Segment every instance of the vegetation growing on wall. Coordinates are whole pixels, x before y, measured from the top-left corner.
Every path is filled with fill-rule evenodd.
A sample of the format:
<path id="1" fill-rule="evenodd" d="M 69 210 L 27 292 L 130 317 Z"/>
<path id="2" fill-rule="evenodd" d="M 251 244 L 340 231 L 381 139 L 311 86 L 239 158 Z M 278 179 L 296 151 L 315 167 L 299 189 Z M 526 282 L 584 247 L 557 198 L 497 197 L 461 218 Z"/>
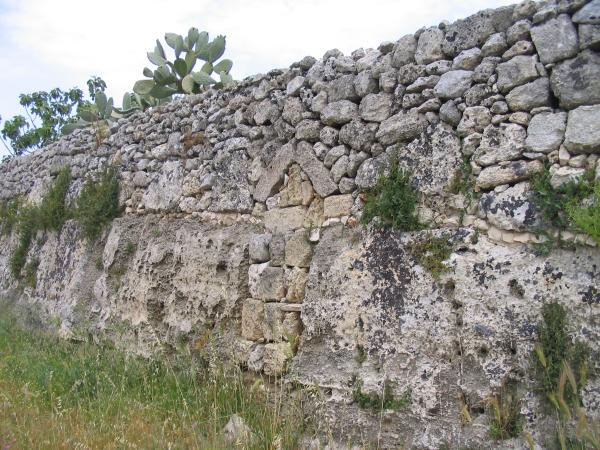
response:
<path id="1" fill-rule="evenodd" d="M 418 196 L 416 191 L 411 185 L 411 176 L 409 172 L 400 169 L 395 162 L 391 167 L 389 176 L 381 175 L 375 186 L 364 193 L 364 208 L 361 220 L 366 225 L 377 217 L 379 225 L 405 231 L 414 231 L 422 228 L 417 216 L 417 206 Z"/>
<path id="2" fill-rule="evenodd" d="M 0 209 L 0 230 L 3 234 L 7 234 L 14 230 L 18 232 L 18 240 L 9 262 L 11 272 L 15 278 L 20 278 L 27 261 L 27 255 L 32 241 L 38 231 L 60 231 L 67 219 L 74 218 L 80 223 L 84 236 L 90 240 L 96 239 L 104 227 L 120 214 L 119 203 L 119 184 L 116 172 L 113 168 L 104 169 L 98 180 L 89 180 L 85 183 L 81 193 L 77 199 L 74 209 L 65 202 L 71 181 L 70 169 L 66 168 L 61 170 L 46 194 L 38 205 L 25 204 L 19 198 L 3 203 Z M 33 274 L 37 268 L 37 263 L 28 268 L 26 275 L 29 285 L 32 285 Z"/>
<path id="3" fill-rule="evenodd" d="M 399 410 L 407 408 L 411 404 L 412 398 L 412 393 L 410 389 L 407 389 L 400 398 L 396 398 L 393 393 L 393 388 L 392 383 L 387 380 L 384 381 L 382 396 L 376 392 L 371 392 L 367 393 L 362 390 L 363 385 L 362 380 L 354 379 L 353 401 L 362 409 L 371 409 L 376 411 L 380 411 L 388 409 L 395 410 Z"/>
<path id="4" fill-rule="evenodd" d="M 411 244 L 410 249 L 413 256 L 418 262 L 422 266 L 431 273 L 434 278 L 438 279 L 444 272 L 448 271 L 448 267 L 443 262 L 448 259 L 452 253 L 452 246 L 449 242 L 448 238 L 443 236 L 436 237 L 429 234 Z"/>
<path id="5" fill-rule="evenodd" d="M 547 228 L 552 228 L 558 231 L 557 244 L 561 244 L 561 233 L 568 230 L 575 231 L 582 231 L 590 235 L 595 241 L 600 243 L 600 227 L 598 219 L 600 215 L 600 182 L 594 182 L 594 171 L 587 171 L 581 179 L 569 181 L 557 187 L 551 186 L 551 175 L 547 166 L 544 171 L 537 174 L 531 179 L 531 185 L 534 192 L 532 196 L 533 202 L 539 211 L 542 222 L 540 233 L 550 239 Z M 586 205 L 586 200 L 592 198 L 592 205 Z"/>

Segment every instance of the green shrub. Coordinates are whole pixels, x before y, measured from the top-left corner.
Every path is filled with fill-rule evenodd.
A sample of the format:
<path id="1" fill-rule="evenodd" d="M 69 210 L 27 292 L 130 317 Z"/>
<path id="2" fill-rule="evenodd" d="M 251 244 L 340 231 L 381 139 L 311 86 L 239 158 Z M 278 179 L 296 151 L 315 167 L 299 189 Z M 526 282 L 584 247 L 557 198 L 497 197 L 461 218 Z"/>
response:
<path id="1" fill-rule="evenodd" d="M 451 255 L 453 249 L 447 237 L 436 237 L 429 235 L 419 241 L 414 243 L 410 247 L 411 252 L 420 265 L 430 272 L 435 279 L 438 279 L 442 273 L 448 271 L 448 267 L 444 263 Z"/>
<path id="2" fill-rule="evenodd" d="M 574 205 L 578 205 L 584 199 L 593 193 L 593 173 L 588 171 L 583 178 L 577 182 L 572 180 L 556 188 L 553 187 L 550 182 L 551 177 L 548 167 L 545 170 L 533 176 L 531 180 L 531 186 L 534 192 L 532 198 L 535 204 L 540 211 L 544 223 L 560 230 L 564 230 L 568 229 L 571 223 L 567 210 Z"/>
<path id="3" fill-rule="evenodd" d="M 69 209 L 65 202 L 67 193 L 71 182 L 71 174 L 69 168 L 64 168 L 59 173 L 56 179 L 46 195 L 43 198 L 39 208 L 39 226 L 41 229 L 59 231 L 70 215 Z"/>
<path id="4" fill-rule="evenodd" d="M 389 176 L 381 175 L 374 187 L 366 191 L 364 199 L 365 203 L 361 221 L 365 224 L 370 223 L 375 217 L 379 217 L 379 222 L 382 226 L 395 228 L 404 231 L 414 231 L 422 228 L 417 216 L 417 205 L 418 197 L 416 192 L 410 183 L 411 176 L 409 172 L 399 169 L 397 164 L 392 164 Z"/>
<path id="5" fill-rule="evenodd" d="M 399 399 L 394 397 L 392 384 L 387 379 L 384 383 L 383 397 L 376 392 L 366 393 L 362 391 L 363 382 L 355 379 L 354 381 L 355 387 L 353 391 L 353 399 L 361 409 L 371 409 L 376 411 L 380 411 L 388 409 L 395 410 L 399 410 L 407 408 L 411 404 L 412 398 L 412 393 L 409 387 Z"/>
<path id="6" fill-rule="evenodd" d="M 16 248 L 14 249 L 9 262 L 10 271 L 15 278 L 20 278 L 22 269 L 25 265 L 30 244 L 38 229 L 40 220 L 38 216 L 39 215 L 39 211 L 38 207 L 26 206 L 20 210 L 19 215 L 17 228 L 19 235 L 18 242 Z"/>
<path id="7" fill-rule="evenodd" d="M 572 205 L 567 208 L 568 214 L 574 225 L 592 237 L 596 243 L 600 244 L 600 182 L 596 182 L 594 189 L 594 193 L 593 204 L 588 207 L 572 206 Z"/>
<path id="8" fill-rule="evenodd" d="M 86 181 L 76 203 L 75 217 L 81 226 L 85 237 L 90 240 L 95 240 L 100 234 L 103 228 L 120 214 L 119 202 L 119 183 L 117 173 L 113 167 L 104 170 L 100 176 L 99 180 L 90 179 Z"/>
<path id="9" fill-rule="evenodd" d="M 4 201 L 0 202 L 0 236 L 5 235 L 9 235 L 18 222 L 18 217 L 19 211 L 22 205 L 22 200 L 20 197 L 16 197 L 8 201 Z"/>

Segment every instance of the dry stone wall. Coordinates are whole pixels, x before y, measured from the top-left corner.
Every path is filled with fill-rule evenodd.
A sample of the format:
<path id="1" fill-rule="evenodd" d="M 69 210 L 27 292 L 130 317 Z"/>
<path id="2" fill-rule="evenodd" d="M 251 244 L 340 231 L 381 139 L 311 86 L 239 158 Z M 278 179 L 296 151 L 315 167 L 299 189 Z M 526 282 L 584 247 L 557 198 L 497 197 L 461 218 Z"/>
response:
<path id="1" fill-rule="evenodd" d="M 564 0 L 537 3 L 529 1 L 426 28 L 374 49 L 358 49 L 348 56 L 331 49 L 320 60 L 309 56 L 285 69 L 249 77 L 226 90 L 189 96 L 123 119 L 112 126 L 110 138 L 98 141 L 92 129 L 79 130 L 42 150 L 0 165 L 0 199 L 24 196 L 31 202 L 38 202 L 59 170 L 68 165 L 73 175 L 70 198 L 77 196 L 84 179 L 108 164 L 118 168 L 124 213 L 95 245 L 83 240 L 75 222 L 69 222 L 60 233 L 40 233 L 28 255 L 39 260 L 36 288 L 21 286 L 9 273 L 8 262 L 17 237 L 0 240 L 0 294 L 20 305 L 29 305 L 47 325 L 56 323 L 64 335 L 101 334 L 146 355 L 187 338 L 197 343 L 212 335 L 248 370 L 323 388 L 323 413 L 334 434 L 349 437 L 355 442 L 379 442 L 380 448 L 520 448 L 520 441 L 490 442 L 486 414 L 473 412 L 474 421 L 466 427 L 459 414 L 464 404 L 479 405 L 509 381 L 522 385 L 527 428 L 540 440 L 549 429 L 531 377 L 531 355 L 543 302 L 557 299 L 568 311 L 573 335 L 584 340 L 597 355 L 600 338 L 600 252 L 589 236 L 564 232 L 563 238 L 576 244 L 575 250 L 556 249 L 547 258 L 536 255 L 528 245 L 538 241 L 539 212 L 531 201 L 530 177 L 549 166 L 554 187 L 592 171 L 600 179 L 600 1 Z M 393 160 L 411 171 L 413 187 L 419 191 L 419 217 L 431 230 L 403 234 L 359 225 L 364 199 L 362 193 L 389 171 Z M 390 380 L 399 394 L 410 386 L 413 401 L 407 410 L 380 415 L 359 409 L 352 399 L 352 381 L 359 377 L 366 391 L 377 391 Z M 431 234 L 449 239 L 454 250 L 447 262 L 449 270 L 438 280 L 425 270 L 410 249 Z M 584 404 L 595 418 L 600 410 L 600 384 L 593 378 L 584 390 Z M 467 170 L 476 201 L 466 192 L 452 192 L 453 179 Z"/>

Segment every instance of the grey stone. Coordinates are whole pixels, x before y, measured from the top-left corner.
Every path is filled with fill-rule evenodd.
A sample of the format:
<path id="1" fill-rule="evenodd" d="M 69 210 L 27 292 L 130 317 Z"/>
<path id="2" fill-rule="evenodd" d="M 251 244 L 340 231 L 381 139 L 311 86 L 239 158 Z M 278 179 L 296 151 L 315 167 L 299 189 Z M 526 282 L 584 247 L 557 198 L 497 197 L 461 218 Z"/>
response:
<path id="1" fill-rule="evenodd" d="M 413 93 L 411 94 L 405 94 L 402 98 L 402 109 L 409 110 L 422 104 L 425 100 L 424 96 L 420 93 Z"/>
<path id="2" fill-rule="evenodd" d="M 391 94 L 382 93 L 378 94 L 367 94 L 362 100 L 359 107 L 359 113 L 361 118 L 367 121 L 380 122 L 387 119 L 391 115 L 392 98 Z"/>
<path id="3" fill-rule="evenodd" d="M 293 161 L 293 154 L 294 152 L 292 144 L 286 144 L 280 148 L 275 156 L 263 173 L 256 186 L 254 192 L 254 197 L 257 201 L 264 202 L 268 197 L 272 196 L 283 183 L 283 176 Z"/>
<path id="4" fill-rule="evenodd" d="M 347 175 L 351 177 L 356 176 L 357 170 L 364 160 L 368 159 L 369 155 L 368 153 L 363 151 L 359 152 L 352 151 L 349 156 L 348 164 L 347 169 Z"/>
<path id="5" fill-rule="evenodd" d="M 367 51 L 363 56 L 356 61 L 356 68 L 359 73 L 365 70 L 372 68 L 377 61 L 381 54 L 378 50 L 370 49 L 372 50 Z"/>
<path id="6" fill-rule="evenodd" d="M 541 25 L 535 26 L 530 30 L 532 39 L 535 45 L 541 61 L 544 64 L 552 63 L 569 58 L 577 54 L 578 50 L 578 41 L 577 32 L 570 18 L 567 14 L 562 14 L 556 18 L 548 21 Z"/>
<path id="7" fill-rule="evenodd" d="M 522 155 L 524 148 L 526 135 L 526 131 L 522 126 L 515 124 L 500 124 L 499 126 L 489 125 L 484 131 L 482 139 L 480 144 L 474 155 L 474 161 L 480 166 L 484 167 L 496 164 L 500 162 L 519 159 Z"/>
<path id="8" fill-rule="evenodd" d="M 307 231 L 303 230 L 297 230 L 291 237 L 287 239 L 285 249 L 285 264 L 288 266 L 304 267 L 306 268 L 310 266 L 312 255 L 312 246 L 308 239 Z"/>
<path id="9" fill-rule="evenodd" d="M 303 113 L 305 112 L 305 108 L 300 98 L 292 97 L 285 100 L 282 114 L 282 118 L 289 123 L 294 126 L 301 122 L 303 118 Z"/>
<path id="10" fill-rule="evenodd" d="M 405 65 L 398 69 L 398 82 L 407 85 L 412 83 L 418 78 L 427 75 L 426 66 L 422 65 L 418 65 L 413 63 L 410 63 Z"/>
<path id="11" fill-rule="evenodd" d="M 473 72 L 473 81 L 477 83 L 486 83 L 491 76 L 494 75 L 496 68 L 498 64 L 502 60 L 498 57 L 494 57 L 488 56 L 483 59 L 481 63 L 477 66 Z"/>
<path id="12" fill-rule="evenodd" d="M 497 56 L 502 54 L 506 50 L 508 46 L 505 33 L 496 33 L 490 36 L 483 46 L 481 50 L 483 56 Z"/>
<path id="13" fill-rule="evenodd" d="M 537 210 L 530 200 L 530 192 L 529 183 L 525 182 L 521 182 L 499 193 L 493 191 L 482 195 L 479 204 L 480 210 L 486 215 L 486 219 L 493 225 L 503 230 L 525 231 L 529 229 L 533 229 L 538 225 L 537 214 Z"/>
<path id="14" fill-rule="evenodd" d="M 489 110 L 482 106 L 467 107 L 463 113 L 462 118 L 457 127 L 457 131 L 459 136 L 463 137 L 474 132 L 481 132 L 491 123 L 491 114 Z"/>
<path id="15" fill-rule="evenodd" d="M 375 128 L 374 124 L 367 124 L 359 119 L 350 122 L 342 127 L 339 134 L 339 141 L 346 144 L 352 148 L 358 150 L 368 150 L 373 142 L 375 141 Z"/>
<path id="16" fill-rule="evenodd" d="M 472 133 L 467 136 L 463 139 L 462 146 L 461 150 L 463 155 L 469 156 L 474 154 L 480 143 L 482 139 L 482 133 Z"/>
<path id="17" fill-rule="evenodd" d="M 312 111 L 317 113 L 321 113 L 327 105 L 327 92 L 325 91 L 321 91 L 314 97 L 313 98 L 310 107 Z"/>
<path id="18" fill-rule="evenodd" d="M 580 24 L 600 24 L 600 0 L 592 0 L 573 15 L 573 22 Z"/>
<path id="19" fill-rule="evenodd" d="M 355 177 L 355 183 L 359 189 L 364 189 L 374 187 L 380 175 L 389 174 L 390 165 L 391 165 L 389 156 L 385 153 L 384 153 L 376 157 L 365 160 L 360 166 Z"/>
<path id="20" fill-rule="evenodd" d="M 272 236 L 272 238 L 269 244 L 270 264 L 273 266 L 279 267 L 284 264 L 285 254 L 285 246 L 286 240 L 284 234 L 277 234 Z M 304 218 L 304 212 L 303 208 L 301 211 L 302 215 L 301 214 L 302 221 Z M 293 208 L 285 208 L 291 210 L 295 208 Z"/>
<path id="21" fill-rule="evenodd" d="M 397 84 L 397 72 L 394 70 L 390 70 L 384 72 L 380 74 L 379 81 L 379 87 L 381 91 L 389 93 L 393 92 Z"/>
<path id="22" fill-rule="evenodd" d="M 550 183 L 554 188 L 558 188 L 561 186 L 570 182 L 578 182 L 586 174 L 586 170 L 582 168 L 576 168 L 565 166 L 561 166 L 553 165 L 550 169 Z"/>
<path id="23" fill-rule="evenodd" d="M 430 75 L 441 75 L 451 70 L 452 68 L 452 61 L 446 60 L 438 60 L 440 61 L 435 61 L 431 63 L 426 66 L 426 73 Z"/>
<path id="24" fill-rule="evenodd" d="M 458 109 L 452 100 L 450 100 L 440 106 L 440 119 L 454 126 L 457 126 L 461 120 L 462 114 Z"/>
<path id="25" fill-rule="evenodd" d="M 596 25 L 588 24 L 580 24 L 579 27 L 579 34 L 580 48 L 583 49 L 590 48 L 597 51 L 600 50 L 600 24 Z"/>
<path id="26" fill-rule="evenodd" d="M 330 82 L 327 90 L 328 94 L 328 101 L 331 103 L 336 102 L 342 100 L 349 100 L 353 101 L 359 98 L 355 90 L 354 85 L 355 75 L 345 75 Z"/>
<path id="27" fill-rule="evenodd" d="M 396 68 L 398 68 L 404 65 L 414 61 L 414 57 L 417 46 L 417 42 L 413 34 L 409 34 L 411 35 L 406 35 L 399 39 L 394 48 L 391 61 L 391 65 Z"/>
<path id="28" fill-rule="evenodd" d="M 270 259 L 269 246 L 273 235 L 267 234 L 258 234 L 252 236 L 249 242 L 249 255 L 251 263 L 260 263 L 268 261 Z"/>
<path id="29" fill-rule="evenodd" d="M 502 57 L 505 60 L 510 60 L 516 56 L 523 55 L 531 55 L 535 53 L 535 48 L 533 43 L 529 41 L 518 41 L 503 54 Z"/>
<path id="30" fill-rule="evenodd" d="M 276 208 L 266 211 L 264 215 L 264 223 L 267 230 L 273 233 L 284 233 L 302 228 L 306 214 L 306 208 L 303 206 L 294 206 L 296 207 L 280 208 Z"/>
<path id="31" fill-rule="evenodd" d="M 325 144 L 329 146 L 333 146 L 337 144 L 338 140 L 339 131 L 335 128 L 327 126 L 321 129 L 320 136 L 320 140 Z"/>
<path id="32" fill-rule="evenodd" d="M 548 78 L 544 77 L 514 88 L 506 96 L 506 101 L 512 111 L 529 111 L 537 107 L 550 106 L 550 83 Z"/>
<path id="33" fill-rule="evenodd" d="M 180 161 L 166 161 L 161 166 L 157 177 L 148 187 L 144 193 L 141 202 L 147 210 L 168 210 L 174 208 L 179 202 L 182 193 L 184 176 Z"/>
<path id="34" fill-rule="evenodd" d="M 291 97 L 295 96 L 299 94 L 300 90 L 304 84 L 306 79 L 302 76 L 298 76 L 294 78 L 287 84 L 286 90 L 286 94 Z"/>
<path id="35" fill-rule="evenodd" d="M 372 93 L 376 93 L 378 89 L 378 82 L 373 76 L 371 70 L 365 70 L 358 73 L 354 80 L 354 85 L 355 91 L 357 96 L 361 98 L 367 95 Z"/>
<path id="36" fill-rule="evenodd" d="M 576 153 L 600 153 L 600 105 L 582 106 L 568 112 L 568 117 L 564 145 L 570 151 Z"/>
<path id="37" fill-rule="evenodd" d="M 442 45 L 443 53 L 449 56 L 453 56 L 464 50 L 482 45 L 489 36 L 496 32 L 490 11 L 482 11 L 467 18 L 455 22 L 447 27 Z"/>
<path id="38" fill-rule="evenodd" d="M 254 121 L 259 125 L 269 124 L 273 124 L 279 118 L 280 114 L 279 110 L 276 104 L 272 103 L 269 99 L 265 99 L 257 105 L 254 116 Z"/>
<path id="39" fill-rule="evenodd" d="M 243 338 L 253 341 L 257 341 L 263 338 L 263 331 L 262 331 L 264 319 L 264 302 L 261 300 L 249 298 L 244 300 L 242 304 L 241 325 L 241 333 Z"/>
<path id="40" fill-rule="evenodd" d="M 343 155 L 336 161 L 332 167 L 330 172 L 332 178 L 335 183 L 339 183 L 339 182 L 344 175 L 346 175 L 349 159 L 347 155 Z"/>
<path id="41" fill-rule="evenodd" d="M 340 145 L 330 149 L 324 159 L 324 164 L 326 168 L 331 168 L 340 157 L 349 153 L 348 148 L 344 145 Z"/>
<path id="42" fill-rule="evenodd" d="M 317 142 L 320 137 L 320 131 L 322 126 L 320 121 L 316 120 L 304 119 L 296 126 L 296 132 L 295 137 L 299 140 L 305 140 L 311 142 Z"/>
<path id="43" fill-rule="evenodd" d="M 498 165 L 486 167 L 478 174 L 476 181 L 476 186 L 481 189 L 487 189 L 506 184 L 511 184 L 529 179 L 533 174 L 541 172 L 544 168 L 543 163 L 537 160 L 532 161 L 514 161 L 502 166 Z"/>
<path id="44" fill-rule="evenodd" d="M 465 102 L 466 106 L 474 106 L 478 105 L 483 102 L 486 98 L 492 94 L 492 88 L 486 84 L 476 84 L 467 90 L 463 95 Z"/>
<path id="45" fill-rule="evenodd" d="M 268 263 L 250 265 L 248 272 L 249 281 L 249 291 L 253 298 L 264 300 L 279 300 L 285 296 L 285 279 L 283 269 L 278 267 L 270 267 Z"/>
<path id="46" fill-rule="evenodd" d="M 552 72 L 550 79 L 553 92 L 559 98 L 561 106 L 566 109 L 572 109 L 582 105 L 600 103 L 600 66 L 600 55 L 588 49 L 583 51 L 575 58 L 558 63 Z"/>
<path id="47" fill-rule="evenodd" d="M 347 100 L 341 100 L 341 101 L 330 103 L 324 108 L 321 114 L 321 119 L 324 124 L 329 125 L 342 125 L 349 122 L 358 116 L 358 105 Z"/>
<path id="48" fill-rule="evenodd" d="M 471 86 L 473 77 L 473 71 L 457 70 L 453 70 L 443 74 L 434 89 L 435 95 L 443 99 L 455 98 L 459 97 Z"/>
<path id="49" fill-rule="evenodd" d="M 473 48 L 461 51 L 453 60 L 452 70 L 472 70 L 481 62 L 482 58 L 482 52 L 478 47 Z"/>
<path id="50" fill-rule="evenodd" d="M 434 88 L 438 82 L 441 76 L 433 75 L 429 75 L 429 76 L 417 78 L 412 84 L 406 87 L 406 92 L 409 93 L 420 92 L 426 89 Z"/>
<path id="51" fill-rule="evenodd" d="M 536 56 L 516 56 L 510 60 L 497 66 L 498 80 L 497 79 L 498 88 L 502 93 L 506 93 L 515 87 L 537 78 L 539 76 L 536 68 L 537 58 Z"/>
<path id="52" fill-rule="evenodd" d="M 534 116 L 530 122 L 527 131 L 527 137 L 525 143 L 528 150 L 535 152 L 549 153 L 558 149 L 563 140 L 565 132 L 567 114 L 563 112 L 557 113 L 550 113 L 541 113 Z"/>
<path id="53" fill-rule="evenodd" d="M 415 113 L 408 113 L 400 112 L 382 122 L 375 136 L 381 144 L 386 145 L 394 144 L 400 142 L 410 141 L 419 135 L 427 126 L 427 121 L 421 114 Z"/>
<path id="54" fill-rule="evenodd" d="M 294 154 L 294 158 L 311 181 L 314 189 L 321 197 L 325 197 L 337 191 L 337 185 L 331 178 L 330 174 L 321 161 L 317 158 L 312 150 L 312 146 L 306 142 L 303 141 L 297 144 Z"/>
<path id="55" fill-rule="evenodd" d="M 526 19 L 516 22 L 507 29 L 506 33 L 507 43 L 512 46 L 516 42 L 529 39 L 530 35 L 530 30 L 532 25 L 530 21 Z"/>
<path id="56" fill-rule="evenodd" d="M 416 50 L 414 54 L 414 58 L 418 64 L 427 64 L 443 58 L 442 47 L 442 42 L 444 38 L 444 32 L 438 28 L 433 27 L 427 29 L 420 34 Z"/>

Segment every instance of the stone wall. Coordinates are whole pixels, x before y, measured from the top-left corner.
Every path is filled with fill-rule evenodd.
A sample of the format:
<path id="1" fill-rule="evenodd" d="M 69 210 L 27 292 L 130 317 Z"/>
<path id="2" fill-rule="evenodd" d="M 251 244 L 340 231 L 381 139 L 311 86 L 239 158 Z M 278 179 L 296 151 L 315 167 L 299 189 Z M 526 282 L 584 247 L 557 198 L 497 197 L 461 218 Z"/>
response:
<path id="1" fill-rule="evenodd" d="M 211 334 L 233 347 L 236 360 L 252 371 L 321 387 L 323 413 L 334 434 L 349 437 L 355 442 L 378 441 L 382 448 L 521 448 L 518 440 L 495 443 L 488 438 L 487 414 L 473 412 L 473 422 L 465 427 L 459 414 L 464 404 L 479 405 L 509 381 L 522 385 L 527 428 L 543 443 L 547 422 L 533 387 L 530 358 L 543 301 L 558 300 L 568 311 L 572 334 L 588 343 L 595 355 L 600 349 L 600 252 L 588 236 L 566 233 L 562 237 L 576 244 L 575 250 L 554 250 L 549 257 L 536 256 L 529 244 L 538 241 L 539 213 L 530 200 L 529 178 L 549 164 L 554 186 L 593 170 L 600 179 L 600 2 L 579 0 L 537 3 L 532 2 L 481 12 L 452 24 L 443 23 L 347 56 L 333 49 L 318 60 L 309 56 L 285 69 L 251 77 L 226 90 L 191 96 L 124 118 L 112 126 L 110 138 L 99 141 L 92 130 L 79 130 L 42 150 L 0 165 L 0 199 L 21 195 L 36 203 L 61 168 L 70 166 L 74 179 L 69 198 L 76 196 L 86 178 L 109 163 L 119 169 L 123 212 L 97 244 L 85 243 L 73 221 L 59 233 L 40 233 L 28 256 L 39 259 L 36 288 L 21 286 L 8 272 L 8 260 L 17 237 L 0 240 L 0 295 L 32 308 L 46 324 L 56 324 L 63 335 L 102 334 L 145 355 L 186 338 L 197 344 Z M 420 192 L 419 217 L 431 230 L 406 234 L 359 225 L 364 193 L 393 162 L 412 171 L 414 187 Z M 392 381 L 399 395 L 410 386 L 413 400 L 408 410 L 381 415 L 359 409 L 352 401 L 352 379 L 359 378 L 368 392 Z M 431 235 L 447 237 L 455 249 L 446 263 L 450 270 L 437 280 L 420 265 L 410 248 Z M 593 378 L 584 391 L 584 405 L 597 419 L 600 408 L 600 384 Z M 469 165 L 471 186 L 480 196 L 474 202 L 466 192 L 452 193 L 451 183 Z"/>

